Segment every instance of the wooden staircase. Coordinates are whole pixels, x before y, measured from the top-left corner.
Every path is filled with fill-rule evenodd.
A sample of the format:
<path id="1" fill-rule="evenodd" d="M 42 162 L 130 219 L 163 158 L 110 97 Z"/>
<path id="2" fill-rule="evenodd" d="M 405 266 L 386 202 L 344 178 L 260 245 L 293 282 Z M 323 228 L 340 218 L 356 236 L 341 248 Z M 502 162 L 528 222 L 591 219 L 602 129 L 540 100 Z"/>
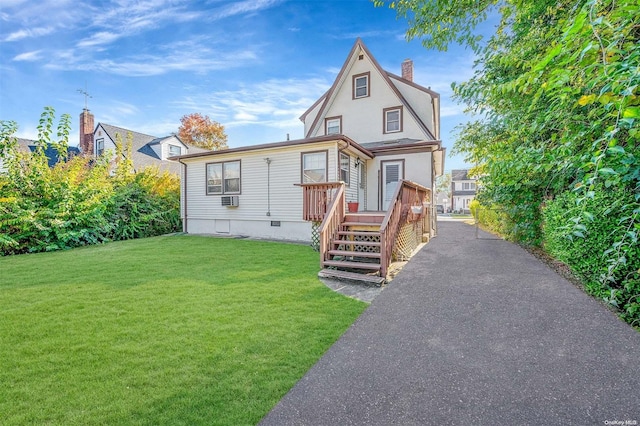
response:
<path id="1" fill-rule="evenodd" d="M 380 228 L 385 216 L 385 212 L 362 212 L 358 213 L 347 213 L 336 234 L 330 240 L 329 259 L 324 261 L 324 269 L 320 272 L 320 276 L 327 277 L 332 277 L 365 281 L 380 285 L 386 277 L 380 277 L 381 261 L 381 237 Z"/>
<path id="2" fill-rule="evenodd" d="M 319 276 L 363 281 L 382 285 L 386 280 L 394 249 L 401 227 L 406 224 L 422 221 L 427 229 L 431 226 L 425 205 L 431 200 L 431 189 L 403 179 L 398 185 L 386 212 L 366 212 L 346 213 L 345 183 L 340 182 L 306 183 L 300 185 L 303 189 L 303 220 L 320 223 L 317 229 L 321 269 Z"/>

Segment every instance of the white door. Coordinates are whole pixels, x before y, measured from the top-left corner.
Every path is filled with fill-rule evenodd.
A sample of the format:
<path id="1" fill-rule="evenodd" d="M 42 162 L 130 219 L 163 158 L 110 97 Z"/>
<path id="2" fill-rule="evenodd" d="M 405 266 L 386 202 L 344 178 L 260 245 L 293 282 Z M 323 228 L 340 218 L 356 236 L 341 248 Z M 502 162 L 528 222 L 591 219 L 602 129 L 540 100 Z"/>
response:
<path id="1" fill-rule="evenodd" d="M 398 184 L 404 175 L 404 161 L 386 161 L 381 163 L 382 165 L 382 190 L 383 210 L 386 211 L 397 188 Z"/>

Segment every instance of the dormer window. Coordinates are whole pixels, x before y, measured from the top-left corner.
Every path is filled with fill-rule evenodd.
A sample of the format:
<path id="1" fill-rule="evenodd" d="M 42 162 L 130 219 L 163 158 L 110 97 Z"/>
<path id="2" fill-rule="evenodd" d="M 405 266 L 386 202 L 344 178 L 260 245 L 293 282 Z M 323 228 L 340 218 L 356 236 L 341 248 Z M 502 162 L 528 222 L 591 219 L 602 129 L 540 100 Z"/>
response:
<path id="1" fill-rule="evenodd" d="M 353 99 L 357 99 L 367 97 L 370 95 L 370 90 L 369 86 L 370 74 L 369 72 L 361 74 L 355 75 L 353 77 Z"/>
<path id="2" fill-rule="evenodd" d="M 341 132 L 341 116 L 337 116 L 339 117 L 329 117 L 325 119 L 325 135 L 340 134 Z"/>
<path id="3" fill-rule="evenodd" d="M 99 156 L 103 154 L 104 150 L 104 138 L 101 138 L 96 140 L 96 155 Z"/>
<path id="4" fill-rule="evenodd" d="M 387 108 L 383 110 L 384 118 L 384 133 L 393 133 L 402 131 L 402 107 L 397 107 Z"/>
<path id="5" fill-rule="evenodd" d="M 182 155 L 181 154 L 181 147 L 176 145 L 172 145 L 170 144 L 168 145 L 169 149 L 169 157 Z"/>

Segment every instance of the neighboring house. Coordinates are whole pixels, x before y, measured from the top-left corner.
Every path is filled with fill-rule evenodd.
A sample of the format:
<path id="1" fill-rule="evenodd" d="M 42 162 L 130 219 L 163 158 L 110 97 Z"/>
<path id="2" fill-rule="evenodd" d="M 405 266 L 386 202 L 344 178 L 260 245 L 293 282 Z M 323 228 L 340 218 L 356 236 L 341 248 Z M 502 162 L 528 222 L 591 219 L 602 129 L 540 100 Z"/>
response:
<path id="1" fill-rule="evenodd" d="M 208 150 L 188 145 L 184 143 L 175 135 L 160 137 L 153 136 L 99 122 L 93 130 L 93 116 L 86 108 L 80 116 L 80 144 L 82 152 L 98 157 L 107 151 L 115 152 L 117 136 L 119 135 L 125 149 L 131 135 L 131 157 L 134 168 L 137 172 L 148 166 L 155 166 L 162 170 L 177 174 L 180 174 L 180 164 L 176 161 L 167 158 L 194 153 L 208 152 Z"/>
<path id="2" fill-rule="evenodd" d="M 451 200 L 452 210 L 466 213 L 470 213 L 469 207 L 471 202 L 475 198 L 477 190 L 477 179 L 473 178 L 468 175 L 468 170 L 463 169 L 461 170 L 452 170 L 452 191 Z"/>
<path id="3" fill-rule="evenodd" d="M 45 150 L 45 155 L 47 158 L 49 167 L 55 166 L 60 160 L 57 150 L 50 144 L 48 144 Z M 25 152 L 34 152 L 36 148 L 36 141 L 28 139 L 17 138 L 18 146 L 18 150 Z M 67 147 L 67 153 L 68 157 L 80 154 L 80 150 L 76 147 Z M 0 158 L 0 172 L 6 171 L 6 168 L 4 166 L 2 158 Z"/>
<path id="4" fill-rule="evenodd" d="M 324 251 L 321 222 L 330 214 L 340 216 L 335 222 L 344 229 L 352 225 L 349 221 L 363 222 L 379 231 L 386 215 L 392 215 L 393 226 L 399 228 L 409 217 L 416 225 L 418 218 L 426 218 L 420 229 L 429 236 L 435 233 L 434 203 L 431 196 L 436 177 L 443 173 L 445 152 L 439 139 L 440 100 L 438 94 L 413 82 L 413 63 L 407 59 L 402 65 L 402 78 L 383 70 L 362 41 L 358 38 L 330 89 L 301 116 L 305 131 L 305 139 L 234 148 L 213 152 L 182 155 L 178 159 L 182 165 L 182 213 L 184 230 L 189 233 L 242 235 L 265 238 L 312 241 L 319 237 L 320 251 Z M 357 202 L 359 214 L 343 215 L 344 201 Z M 376 235 L 377 241 L 369 244 L 390 256 L 390 251 L 380 246 L 383 237 Z M 360 231 L 352 231 L 351 238 L 361 237 Z M 327 258 L 323 260 L 324 267 L 333 260 Z"/>

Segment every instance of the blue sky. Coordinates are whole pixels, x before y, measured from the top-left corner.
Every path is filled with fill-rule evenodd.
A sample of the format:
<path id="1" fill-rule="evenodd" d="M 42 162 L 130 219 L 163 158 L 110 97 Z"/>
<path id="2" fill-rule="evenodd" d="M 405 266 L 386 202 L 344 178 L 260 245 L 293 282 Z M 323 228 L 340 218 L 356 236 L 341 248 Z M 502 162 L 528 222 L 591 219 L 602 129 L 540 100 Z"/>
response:
<path id="1" fill-rule="evenodd" d="M 89 94 L 88 105 L 97 123 L 102 122 L 157 136 L 164 136 L 177 131 L 182 116 L 194 112 L 202 113 L 225 125 L 230 147 L 281 141 L 289 134 L 292 139 L 303 138 L 303 126 L 298 117 L 329 88 L 357 37 L 361 38 L 384 69 L 399 75 L 401 62 L 408 57 L 414 61 L 414 81 L 440 93 L 442 101 L 442 139 L 449 152 L 454 141 L 453 127 L 469 119 L 463 112 L 463 107 L 451 101 L 451 83 L 464 81 L 472 75 L 473 53 L 453 46 L 448 52 L 428 51 L 417 41 L 407 42 L 405 38 L 407 23 L 387 8 L 375 8 L 369 0 L 254 0 L 242 1 L 120 0 L 116 1 L 24 0 L 0 0 L 0 120 L 15 120 L 19 126 L 18 137 L 36 138 L 38 121 L 45 105 L 54 107 L 58 116 L 65 112 L 71 114 L 73 124 L 70 145 L 78 144 L 78 119 L 86 98 L 77 90 L 86 88 Z M 462 158 L 447 156 L 446 170 L 464 167 Z"/>

